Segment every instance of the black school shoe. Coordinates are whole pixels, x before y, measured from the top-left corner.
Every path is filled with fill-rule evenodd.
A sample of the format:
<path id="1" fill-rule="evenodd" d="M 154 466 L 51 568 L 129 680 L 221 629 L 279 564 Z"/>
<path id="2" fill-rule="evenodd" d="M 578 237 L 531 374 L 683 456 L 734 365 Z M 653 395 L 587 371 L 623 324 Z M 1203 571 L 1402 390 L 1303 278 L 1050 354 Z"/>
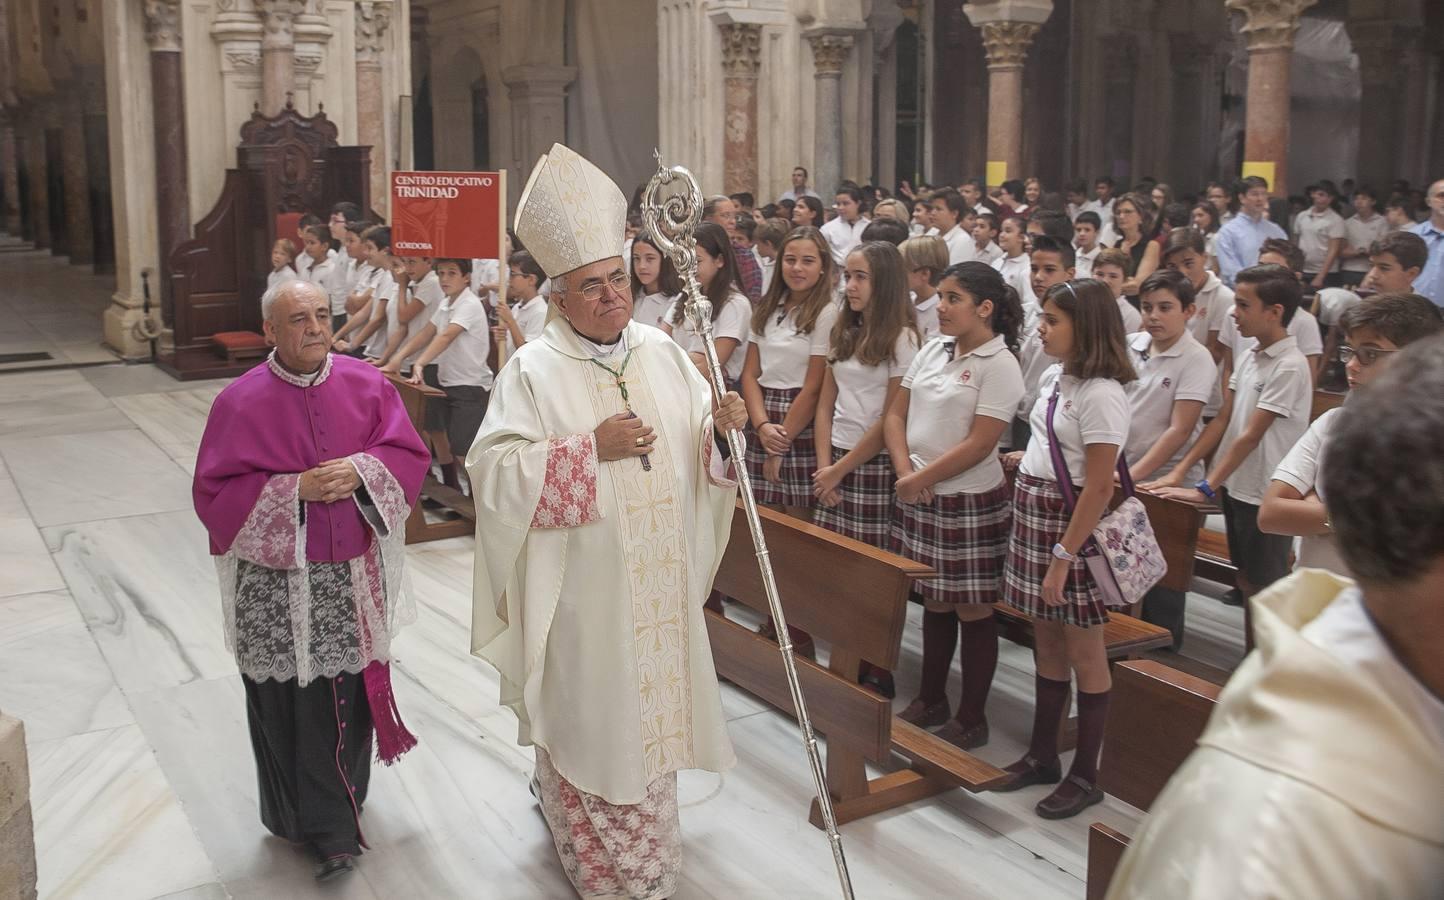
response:
<path id="1" fill-rule="evenodd" d="M 354 871 L 355 865 L 353 856 L 347 854 L 342 854 L 327 858 L 317 866 L 314 877 L 317 882 L 327 882 Z"/>
<path id="2" fill-rule="evenodd" d="M 1042 818 L 1055 820 L 1070 818 L 1085 809 L 1104 800 L 1104 792 L 1094 784 L 1076 775 L 1070 775 L 1047 797 L 1036 805 L 1035 812 Z"/>
<path id="3" fill-rule="evenodd" d="M 1222 603 L 1228 606 L 1235 607 L 1243 607 L 1245 604 L 1245 600 L 1240 590 L 1236 587 L 1228 590 L 1221 599 Z"/>
<path id="4" fill-rule="evenodd" d="M 998 792 L 1009 792 L 1039 784 L 1057 784 L 1062 778 L 1061 763 L 1057 758 L 1046 764 L 1028 755 L 1017 762 L 1005 767 L 1004 771 L 1008 773 L 1009 778 L 990 790 Z"/>

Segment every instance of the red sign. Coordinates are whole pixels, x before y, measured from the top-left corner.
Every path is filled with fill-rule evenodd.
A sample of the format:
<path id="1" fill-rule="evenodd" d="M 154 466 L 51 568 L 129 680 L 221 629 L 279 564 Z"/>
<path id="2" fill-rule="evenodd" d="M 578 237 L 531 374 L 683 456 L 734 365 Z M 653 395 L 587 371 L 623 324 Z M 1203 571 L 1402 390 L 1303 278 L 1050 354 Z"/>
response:
<path id="1" fill-rule="evenodd" d="M 392 172 L 391 179 L 392 252 L 396 255 L 438 258 L 495 259 L 500 257 L 505 228 L 505 172 L 441 172 L 419 171 L 415 172 Z"/>

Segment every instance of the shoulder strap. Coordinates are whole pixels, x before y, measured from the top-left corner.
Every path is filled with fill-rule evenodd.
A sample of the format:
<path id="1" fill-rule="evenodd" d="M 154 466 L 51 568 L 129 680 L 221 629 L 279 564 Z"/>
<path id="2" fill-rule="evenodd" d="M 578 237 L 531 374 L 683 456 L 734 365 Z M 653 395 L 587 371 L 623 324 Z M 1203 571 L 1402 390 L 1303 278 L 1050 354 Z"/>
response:
<path id="1" fill-rule="evenodd" d="M 1060 392 L 1061 377 L 1055 384 L 1047 407 L 1046 424 L 1050 456 L 1055 472 L 1055 476 L 1067 510 L 1071 514 L 1076 504 L 1076 491 L 1054 429 L 1053 420 Z M 1117 470 L 1121 486 L 1126 498 L 1135 496 L 1135 489 L 1124 451 L 1120 448 L 1117 463 Z"/>

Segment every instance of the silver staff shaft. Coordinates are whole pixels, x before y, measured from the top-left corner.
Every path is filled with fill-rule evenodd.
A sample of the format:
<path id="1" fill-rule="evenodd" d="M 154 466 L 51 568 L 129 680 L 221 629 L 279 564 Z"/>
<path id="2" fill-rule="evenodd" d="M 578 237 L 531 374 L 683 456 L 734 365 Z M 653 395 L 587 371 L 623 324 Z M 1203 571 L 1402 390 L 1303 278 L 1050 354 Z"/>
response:
<path id="1" fill-rule="evenodd" d="M 644 196 L 644 222 L 647 232 L 673 263 L 682 278 L 686 294 L 685 309 L 694 329 L 702 336 L 714 402 L 720 402 L 727 386 L 713 339 L 710 303 L 703 295 L 696 277 L 695 229 L 701 216 L 701 189 L 692 173 L 681 167 L 664 168 L 657 153 L 658 169 Z M 745 437 L 739 429 L 728 431 L 727 439 L 739 484 L 739 490 L 776 632 L 788 685 L 814 780 L 820 812 L 833 856 L 843 897 L 852 900 L 854 894 L 819 747 L 799 682 L 794 652 L 750 478 L 745 467 Z M 661 187 L 680 179 L 683 191 L 674 194 L 665 202 L 661 201 Z"/>

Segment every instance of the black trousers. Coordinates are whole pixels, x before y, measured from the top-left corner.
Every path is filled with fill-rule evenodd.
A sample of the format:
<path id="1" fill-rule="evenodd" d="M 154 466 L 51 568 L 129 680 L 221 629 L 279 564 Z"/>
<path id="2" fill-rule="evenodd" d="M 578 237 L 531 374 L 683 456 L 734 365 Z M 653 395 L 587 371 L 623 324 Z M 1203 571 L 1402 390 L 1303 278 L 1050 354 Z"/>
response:
<path id="1" fill-rule="evenodd" d="M 369 781 L 372 740 L 371 715 L 362 676 L 346 674 L 333 679 L 318 679 L 302 688 L 296 680 L 255 682 L 243 675 L 251 740 L 257 767 L 261 819 L 266 828 L 279 837 L 309 846 L 321 860 L 340 854 L 359 855 L 362 841 L 359 817 Z"/>

